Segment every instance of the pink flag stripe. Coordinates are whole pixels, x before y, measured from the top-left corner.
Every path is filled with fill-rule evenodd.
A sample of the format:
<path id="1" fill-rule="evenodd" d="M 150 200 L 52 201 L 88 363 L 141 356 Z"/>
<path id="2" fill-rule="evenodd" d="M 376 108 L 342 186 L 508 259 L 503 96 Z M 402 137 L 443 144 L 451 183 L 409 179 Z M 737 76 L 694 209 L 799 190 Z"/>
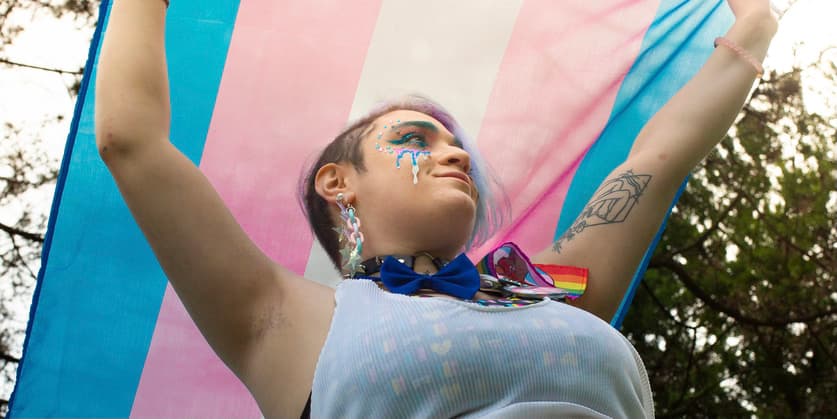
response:
<path id="1" fill-rule="evenodd" d="M 429 96 L 451 112 L 469 135 L 474 139 L 480 127 L 510 38 L 513 32 L 523 0 L 458 0 L 454 2 L 443 0 L 425 0 L 419 8 L 412 0 L 390 0 L 383 2 L 373 38 L 368 50 L 352 110 L 352 118 L 361 117 L 381 100 L 396 98 L 406 93 L 418 93 Z M 307 278 L 333 285 L 339 283 L 340 277 L 332 268 L 323 250 L 316 243 L 312 248 L 306 272 Z M 404 30 L 405 19 L 432 26 L 432 30 Z"/>
<path id="2" fill-rule="evenodd" d="M 562 2 L 560 7 L 548 0 L 529 0 L 523 5 L 491 97 L 478 141 L 488 162 L 498 173 L 512 204 L 512 222 L 490 242 L 472 252 L 476 257 L 500 243 L 513 240 L 529 253 L 540 251 L 551 243 L 558 218 L 572 178 L 587 149 L 594 143 L 606 124 L 621 83 L 638 54 L 644 34 L 654 18 L 658 1 L 627 0 L 617 3 L 607 0 Z M 625 33 L 633 34 L 626 43 Z M 505 156 L 516 156 L 511 161 Z"/>
<path id="3" fill-rule="evenodd" d="M 365 54 L 380 7 L 378 0 L 348 2 L 250 1 L 241 3 L 214 114 L 201 163 L 201 167 L 244 229 L 262 250 L 277 262 L 299 273 L 303 272 L 313 238 L 296 202 L 296 187 L 303 163 L 326 144 L 347 121 Z M 165 417 L 252 418 L 260 416 L 259 410 L 246 389 L 213 353 L 169 286 L 165 296 L 131 415 L 135 418 Z"/>

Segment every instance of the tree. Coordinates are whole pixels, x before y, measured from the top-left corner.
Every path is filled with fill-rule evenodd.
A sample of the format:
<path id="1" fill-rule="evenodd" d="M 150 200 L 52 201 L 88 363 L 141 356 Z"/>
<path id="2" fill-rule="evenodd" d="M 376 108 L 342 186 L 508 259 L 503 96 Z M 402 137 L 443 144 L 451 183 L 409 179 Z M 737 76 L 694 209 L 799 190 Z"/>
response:
<path id="1" fill-rule="evenodd" d="M 34 123 L 5 122 L 0 124 L 0 220 L 0 321 L 0 417 L 5 415 L 10 391 L 14 381 L 26 325 L 28 309 L 40 264 L 40 255 L 46 229 L 50 198 L 57 178 L 59 161 L 46 154 L 41 136 L 48 128 L 63 121 L 69 115 L 46 112 L 34 117 Z M 52 68 L 47 64 L 23 62 L 7 55 L 8 49 L 25 29 L 22 25 L 32 19 L 20 18 L 26 14 L 51 16 L 56 19 L 69 17 L 92 34 L 97 3 L 86 0 L 27 0 L 0 0 L 0 70 L 24 69 L 62 76 L 71 95 L 76 96 L 80 83 L 84 57 L 79 57 L 79 67 L 75 69 Z"/>
<path id="2" fill-rule="evenodd" d="M 837 417 L 837 254 L 837 114 L 821 115 L 807 111 L 803 73 L 813 71 L 830 81 L 831 92 L 837 85 L 837 67 L 817 64 L 809 68 L 771 74 L 760 83 L 730 134 L 694 173 L 674 211 L 623 327 L 648 367 L 659 417 L 739 417 L 754 414 L 758 417 Z"/>

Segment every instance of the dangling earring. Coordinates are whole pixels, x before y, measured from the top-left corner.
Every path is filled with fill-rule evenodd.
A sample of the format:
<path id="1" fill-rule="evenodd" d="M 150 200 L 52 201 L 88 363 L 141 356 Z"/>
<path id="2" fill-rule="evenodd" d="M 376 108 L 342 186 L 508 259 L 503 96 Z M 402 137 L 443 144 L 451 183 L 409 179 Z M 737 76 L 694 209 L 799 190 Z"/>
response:
<path id="1" fill-rule="evenodd" d="M 336 202 L 340 210 L 340 216 L 343 221 L 342 226 L 333 228 L 340 236 L 340 249 L 341 261 L 343 262 L 342 270 L 347 276 L 351 276 L 360 269 L 364 237 L 360 231 L 361 223 L 356 214 L 355 208 L 349 203 L 345 203 L 345 197 L 343 193 L 337 193 Z"/>

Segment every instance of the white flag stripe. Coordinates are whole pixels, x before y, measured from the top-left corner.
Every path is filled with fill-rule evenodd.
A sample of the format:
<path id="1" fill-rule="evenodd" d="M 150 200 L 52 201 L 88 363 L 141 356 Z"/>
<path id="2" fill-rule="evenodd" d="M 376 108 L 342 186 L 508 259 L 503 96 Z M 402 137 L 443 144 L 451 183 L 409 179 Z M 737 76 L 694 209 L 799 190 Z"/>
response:
<path id="1" fill-rule="evenodd" d="M 418 93 L 429 97 L 443 105 L 452 113 L 470 136 L 476 138 L 509 39 L 523 0 L 461 0 L 457 1 L 433 0 L 418 2 L 406 0 L 385 0 L 382 5 L 360 79 L 350 115 L 351 119 L 361 117 L 378 102 L 411 93 Z M 334 270 L 323 249 L 315 242 L 310 253 L 304 276 L 326 285 L 335 286 L 339 281 L 339 274 Z"/>

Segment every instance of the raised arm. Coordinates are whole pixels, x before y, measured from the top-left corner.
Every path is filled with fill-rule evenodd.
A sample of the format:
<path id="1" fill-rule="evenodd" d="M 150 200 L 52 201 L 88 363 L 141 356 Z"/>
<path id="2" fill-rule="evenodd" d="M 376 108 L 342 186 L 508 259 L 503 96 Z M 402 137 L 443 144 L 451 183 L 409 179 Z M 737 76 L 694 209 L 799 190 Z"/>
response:
<path id="1" fill-rule="evenodd" d="M 286 290 L 301 286 L 318 287 L 275 264 L 254 245 L 238 224 L 208 181 L 195 165 L 169 142 L 170 107 L 164 45 L 165 4 L 163 0 L 116 0 L 113 5 L 99 63 L 96 84 L 96 140 L 100 155 L 111 172 L 135 219 L 145 235 L 173 287 L 207 340 L 226 363 L 240 376 L 247 375 L 246 366 L 255 341 L 265 334 L 264 330 L 280 323 Z M 286 348 L 274 348 L 280 357 Z M 316 290 L 307 295 L 316 297 Z"/>
<path id="2" fill-rule="evenodd" d="M 703 67 L 641 130 L 625 162 L 610 173 L 570 228 L 550 247 L 532 258 L 537 263 L 568 264 L 590 268 L 589 283 L 584 295 L 576 301 L 577 305 L 609 321 L 615 313 L 645 252 L 659 227 L 677 190 L 685 177 L 712 149 L 723 137 L 743 105 L 756 76 L 755 67 L 741 54 L 724 45 L 717 47 Z M 770 12 L 768 0 L 728 0 L 737 20 L 725 37 L 748 53 L 760 63 L 777 28 L 777 22 Z"/>

